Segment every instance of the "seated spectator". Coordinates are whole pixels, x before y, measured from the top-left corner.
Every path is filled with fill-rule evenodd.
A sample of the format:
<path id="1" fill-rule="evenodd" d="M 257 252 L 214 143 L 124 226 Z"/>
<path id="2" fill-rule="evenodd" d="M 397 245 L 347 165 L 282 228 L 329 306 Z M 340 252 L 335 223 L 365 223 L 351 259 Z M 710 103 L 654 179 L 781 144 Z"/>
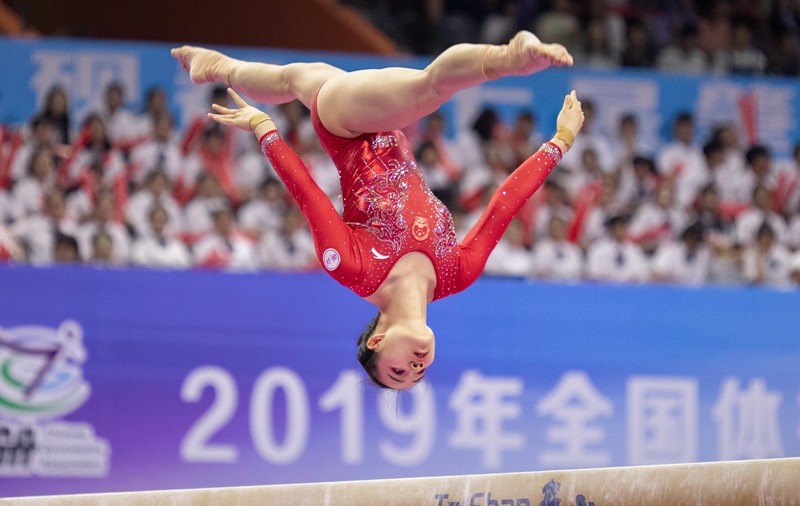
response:
<path id="1" fill-rule="evenodd" d="M 282 223 L 279 229 L 265 232 L 258 246 L 258 255 L 261 267 L 271 269 L 300 270 L 307 270 L 317 268 L 318 263 L 312 238 L 302 214 L 296 206 L 291 206 L 287 210 Z"/>
<path id="2" fill-rule="evenodd" d="M 525 246 L 525 233 L 523 224 L 515 218 L 510 223 L 507 229 L 488 258 L 483 272 L 489 275 L 523 277 L 530 276 L 533 272 L 533 257 L 531 253 Z"/>
<path id="3" fill-rule="evenodd" d="M 255 250 L 252 240 L 247 236 L 237 231 L 232 211 L 227 205 L 221 205 L 211 210 L 213 225 L 212 230 L 204 234 L 194 247 L 193 264 L 198 267 L 240 271 L 255 270 L 257 265 Z"/>
<path id="4" fill-rule="evenodd" d="M 576 244 L 567 241 L 567 224 L 561 217 L 555 216 L 550 219 L 549 235 L 536 242 L 533 249 L 533 262 L 535 275 L 540 278 L 564 281 L 578 281 L 583 273 L 583 254 Z"/>
<path id="5" fill-rule="evenodd" d="M 20 213 L 25 216 L 43 212 L 44 196 L 52 191 L 56 187 L 55 175 L 56 169 L 55 156 L 51 148 L 42 146 L 30 156 L 27 172 L 27 176 L 21 180 L 14 186 L 13 193 L 16 204 Z"/>
<path id="6" fill-rule="evenodd" d="M 786 241 L 787 235 L 787 228 L 786 223 L 782 216 L 775 213 L 772 209 L 772 196 L 765 186 L 757 186 L 753 191 L 752 203 L 750 207 L 737 216 L 734 225 L 734 229 L 736 241 L 744 245 L 750 245 L 755 242 L 758 231 L 762 224 L 767 223 L 770 227 L 771 231 L 777 242 L 782 244 Z"/>
<path id="7" fill-rule="evenodd" d="M 59 166 L 59 182 L 63 188 L 75 188 L 81 184 L 85 173 L 93 166 L 100 167 L 101 181 L 107 184 L 112 184 L 118 176 L 124 176 L 125 165 L 121 152 L 113 146 L 107 134 L 106 124 L 98 114 L 90 114 L 85 120 L 81 133 L 68 158 Z"/>
<path id="8" fill-rule="evenodd" d="M 753 284 L 777 287 L 785 287 L 789 284 L 790 262 L 790 253 L 785 247 L 776 241 L 776 235 L 769 224 L 763 223 L 758 229 L 755 243 L 745 248 L 743 255 L 743 274 L 746 281 Z"/>
<path id="9" fill-rule="evenodd" d="M 731 45 L 716 54 L 714 64 L 715 71 L 721 73 L 756 76 L 764 74 L 767 67 L 768 60 L 762 51 L 753 44 L 753 29 L 748 20 L 739 19 L 733 24 Z"/>
<path id="10" fill-rule="evenodd" d="M 709 241 L 713 242 L 724 239 L 730 242 L 734 239 L 733 234 L 733 225 L 732 221 L 728 215 L 722 212 L 720 197 L 715 184 L 708 184 L 701 192 L 696 208 L 691 215 L 693 220 L 702 225 L 705 233 L 708 237 Z"/>
<path id="11" fill-rule="evenodd" d="M 652 261 L 652 277 L 653 281 L 691 285 L 700 285 L 707 282 L 711 265 L 712 256 L 710 248 L 705 244 L 703 226 L 697 222 L 688 226 L 681 234 L 680 241 L 674 240 L 661 244 L 656 251 Z"/>
<path id="12" fill-rule="evenodd" d="M 56 264 L 76 264 L 81 262 L 81 259 L 78 242 L 73 236 L 61 233 L 57 233 L 54 239 L 54 249 L 51 254 Z"/>
<path id="13" fill-rule="evenodd" d="M 650 276 L 647 260 L 640 247 L 628 240 L 628 219 L 618 215 L 611 218 L 608 223 L 609 236 L 600 239 L 590 245 L 587 254 L 587 273 L 590 280 L 613 282 L 645 282 L 649 280 Z"/>
<path id="14" fill-rule="evenodd" d="M 49 148 L 53 154 L 56 147 L 56 131 L 52 122 L 48 119 L 41 115 L 35 115 L 30 122 L 30 132 L 26 139 L 14 150 L 13 155 L 10 161 L 10 176 L 12 181 L 19 181 L 29 175 L 29 168 L 33 154 L 44 148 Z"/>
<path id="15" fill-rule="evenodd" d="M 641 21 L 635 20 L 628 23 L 627 34 L 627 41 L 626 46 L 622 54 L 622 65 L 628 67 L 654 67 L 656 60 L 656 48 L 648 32 L 646 25 Z"/>
<path id="16" fill-rule="evenodd" d="M 183 210 L 170 194 L 169 182 L 164 172 L 157 171 L 149 173 L 144 187 L 129 197 L 125 207 L 125 219 L 137 236 L 145 236 L 151 234 L 149 214 L 151 209 L 155 206 L 163 208 L 167 211 L 169 219 L 166 227 L 168 235 L 176 235 L 182 232 L 184 228 Z"/>
<path id="17" fill-rule="evenodd" d="M 99 230 L 94 236 L 91 242 L 92 252 L 88 263 L 97 266 L 110 266 L 114 263 L 112 258 L 113 248 L 113 241 L 110 235 L 104 230 Z"/>
<path id="18" fill-rule="evenodd" d="M 59 189 L 55 189 L 45 196 L 44 213 L 30 215 L 16 222 L 11 229 L 14 236 L 26 252 L 27 260 L 34 265 L 48 265 L 54 262 L 55 243 L 58 236 L 62 235 L 73 237 L 77 234 L 78 226 L 67 214 L 64 193 Z"/>
<path id="19" fill-rule="evenodd" d="M 133 242 L 131 250 L 131 260 L 134 265 L 144 266 L 152 268 L 161 268 L 180 269 L 187 268 L 191 265 L 192 261 L 189 251 L 184 244 L 166 233 L 166 227 L 168 220 L 168 213 L 166 209 L 156 205 L 151 208 L 148 214 L 149 222 L 149 234 L 139 237 Z"/>
<path id="20" fill-rule="evenodd" d="M 183 157 L 178 143 L 173 134 L 173 119 L 167 112 L 158 115 L 147 117 L 153 122 L 153 126 L 149 129 L 148 136 L 133 148 L 130 154 L 130 180 L 138 186 L 142 184 L 152 172 L 164 172 L 171 183 L 176 182 L 182 170 Z"/>
<path id="21" fill-rule="evenodd" d="M 676 206 L 673 183 L 669 180 L 663 180 L 659 185 L 654 202 L 645 202 L 637 209 L 633 216 L 629 227 L 630 239 L 641 246 L 645 254 L 651 254 L 661 245 L 677 238 L 679 233 L 685 228 L 687 220 L 686 213 Z"/>
<path id="22" fill-rule="evenodd" d="M 218 209 L 222 206 L 229 206 L 230 203 L 225 194 L 216 177 L 212 174 L 208 172 L 201 172 L 197 181 L 197 192 L 193 199 L 185 206 L 185 215 L 186 231 L 189 235 L 198 236 L 211 231 L 213 228 L 212 210 Z"/>
<path id="23" fill-rule="evenodd" d="M 697 28 L 690 25 L 685 25 L 681 30 L 677 38 L 676 43 L 662 48 L 658 53 L 657 62 L 658 69 L 664 72 L 668 72 L 686 74 L 702 74 L 708 72 L 710 68 L 708 56 L 698 45 Z"/>
<path id="24" fill-rule="evenodd" d="M 279 229 L 282 224 L 284 215 L 287 209 L 287 193 L 281 181 L 275 178 L 267 178 L 262 184 L 256 198 L 242 206 L 238 214 L 238 222 L 241 230 L 255 238 L 259 238 L 265 233 Z"/>
<path id="25" fill-rule="evenodd" d="M 262 184 L 269 178 L 277 179 L 278 177 L 269 161 L 260 150 L 257 138 L 253 135 L 251 149 L 247 149 L 239 155 L 236 159 L 234 167 L 234 181 L 239 195 L 243 202 L 247 202 L 254 198 L 257 198 L 257 193 Z M 338 185 L 338 172 L 336 184 Z"/>
<path id="26" fill-rule="evenodd" d="M 168 98 L 165 90 L 157 85 L 148 89 L 145 94 L 144 107 L 142 112 L 137 116 L 136 121 L 137 125 L 136 129 L 140 138 L 151 138 L 155 136 L 154 129 L 158 123 L 158 119 L 162 116 L 170 117 L 168 105 Z"/>
<path id="27" fill-rule="evenodd" d="M 588 22 L 585 28 L 582 41 L 575 49 L 572 54 L 576 65 L 596 69 L 614 69 L 619 67 L 619 62 L 613 52 L 611 40 L 609 38 L 607 21 L 600 17 L 592 17 Z"/>
<path id="28" fill-rule="evenodd" d="M 115 81 L 108 84 L 105 89 L 103 108 L 101 112 L 101 116 L 108 130 L 108 136 L 112 144 L 124 152 L 128 152 L 132 146 L 141 140 L 139 127 L 139 123 L 136 117 L 125 105 L 125 91 L 123 86 L 119 81 Z"/>
<path id="29" fill-rule="evenodd" d="M 78 228 L 76 238 L 79 242 L 84 261 L 90 261 L 93 253 L 92 241 L 96 234 L 102 231 L 108 234 L 112 239 L 113 251 L 112 255 L 114 264 L 119 266 L 128 264 L 130 257 L 130 241 L 126 227 L 122 223 L 121 217 L 115 216 L 115 197 L 112 192 L 105 190 L 96 194 L 96 203 L 92 217 Z"/>
<path id="30" fill-rule="evenodd" d="M 616 191 L 616 197 L 621 207 L 630 212 L 634 211 L 642 204 L 653 201 L 656 195 L 660 179 L 657 173 L 653 159 L 641 156 L 635 156 L 630 164 L 623 165 L 620 169 L 618 187 Z"/>
<path id="31" fill-rule="evenodd" d="M 709 180 L 708 171 L 703 153 L 694 142 L 695 125 L 693 116 L 689 113 L 682 113 L 677 115 L 673 123 L 673 139 L 662 147 L 657 156 L 656 165 L 658 172 L 664 177 L 674 180 L 677 204 L 684 209 L 692 205 L 700 190 Z"/>
<path id="32" fill-rule="evenodd" d="M 66 146 L 72 144 L 72 139 L 69 98 L 65 89 L 60 85 L 55 85 L 48 90 L 44 100 L 44 104 L 39 116 L 48 121 L 52 124 L 55 130 L 55 143 Z"/>

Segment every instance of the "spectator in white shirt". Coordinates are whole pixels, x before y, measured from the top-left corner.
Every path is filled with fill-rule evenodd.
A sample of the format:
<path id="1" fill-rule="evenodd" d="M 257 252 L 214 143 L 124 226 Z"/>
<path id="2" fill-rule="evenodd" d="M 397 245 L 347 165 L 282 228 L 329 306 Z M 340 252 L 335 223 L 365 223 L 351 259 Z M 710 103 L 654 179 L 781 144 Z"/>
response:
<path id="1" fill-rule="evenodd" d="M 744 252 L 743 259 L 743 269 L 745 280 L 754 284 L 778 287 L 784 287 L 789 284 L 790 264 L 790 253 L 785 247 L 777 242 L 775 234 L 769 224 L 763 223 L 757 231 L 755 244 L 747 247 Z"/>
<path id="2" fill-rule="evenodd" d="M 675 203 L 674 186 L 671 180 L 665 179 L 659 184 L 655 201 L 643 203 L 635 212 L 630 223 L 629 230 L 631 240 L 640 245 L 646 254 L 651 254 L 663 243 L 676 239 L 679 233 L 685 228 L 686 220 L 686 213 L 676 207 Z"/>
<path id="3" fill-rule="evenodd" d="M 649 280 L 650 276 L 647 260 L 640 247 L 628 240 L 628 231 L 627 218 L 618 215 L 611 218 L 608 223 L 609 237 L 605 237 L 597 241 L 590 246 L 587 253 L 588 277 L 593 280 L 613 282 L 645 282 Z"/>
<path id="4" fill-rule="evenodd" d="M 703 153 L 694 142 L 695 127 L 693 116 L 689 113 L 681 113 L 676 118 L 673 124 L 673 140 L 660 150 L 657 157 L 656 166 L 659 172 L 665 177 L 675 181 L 676 201 L 678 206 L 685 209 L 692 205 L 700 190 L 708 182 L 708 173 Z"/>
<path id="5" fill-rule="evenodd" d="M 680 241 L 676 240 L 663 243 L 656 252 L 652 261 L 652 277 L 654 281 L 692 285 L 700 285 L 707 282 L 712 258 L 711 249 L 705 244 L 703 226 L 696 222 L 687 227 L 681 234 Z"/>
<path id="6" fill-rule="evenodd" d="M 185 208 L 186 231 L 193 235 L 200 235 L 210 231 L 213 229 L 212 211 L 223 206 L 229 206 L 230 202 L 227 198 L 217 178 L 209 172 L 203 171 L 199 175 L 197 183 L 197 192 L 193 199 L 189 202 Z"/>
<path id="7" fill-rule="evenodd" d="M 299 270 L 309 270 L 318 267 L 317 259 L 312 238 L 302 214 L 296 206 L 290 206 L 285 215 L 280 229 L 266 232 L 263 236 L 258 246 L 258 254 L 261 266 L 268 269 Z"/>
<path id="8" fill-rule="evenodd" d="M 18 207 L 18 211 L 25 215 L 41 213 L 43 209 L 45 195 L 55 188 L 55 156 L 51 148 L 42 146 L 35 151 L 30 158 L 26 177 L 16 183 L 13 190 L 14 199 Z"/>
<path id="9" fill-rule="evenodd" d="M 510 222 L 508 227 L 488 258 L 483 272 L 488 275 L 502 276 L 525 277 L 533 274 L 533 257 L 530 251 L 524 246 L 525 234 L 524 227 L 517 218 Z"/>
<path id="10" fill-rule="evenodd" d="M 131 251 L 132 264 L 154 268 L 161 268 L 180 269 L 187 268 L 192 264 L 191 256 L 185 245 L 166 233 L 166 227 L 168 220 L 168 212 L 164 207 L 155 206 L 150 209 L 149 216 L 149 225 L 150 233 L 145 236 L 141 236 L 134 241 Z"/>
<path id="11" fill-rule="evenodd" d="M 118 265 L 125 265 L 129 263 L 130 257 L 130 241 L 126 226 L 115 219 L 115 198 L 113 193 L 106 189 L 97 193 L 93 217 L 79 227 L 76 238 L 79 243 L 82 256 L 85 261 L 91 260 L 93 251 L 92 240 L 97 233 L 104 231 L 112 238 L 113 254 L 113 264 Z"/>
<path id="12" fill-rule="evenodd" d="M 152 131 L 144 141 L 136 145 L 132 150 L 130 156 L 130 161 L 132 169 L 130 179 L 139 186 L 152 172 L 160 171 L 164 172 L 173 184 L 181 173 L 183 158 L 180 147 L 173 133 L 173 119 L 167 112 L 158 115 L 147 117 L 153 122 Z"/>
<path id="13" fill-rule="evenodd" d="M 126 202 L 125 215 L 126 221 L 133 229 L 137 236 L 145 236 L 151 233 L 149 213 L 154 206 L 162 207 L 167 211 L 169 218 L 167 225 L 167 234 L 174 235 L 181 233 L 184 227 L 183 210 L 170 194 L 169 182 L 164 172 L 156 171 L 149 174 L 144 188 L 133 194 Z"/>
<path id="14" fill-rule="evenodd" d="M 28 216 L 16 222 L 11 229 L 12 233 L 26 251 L 28 262 L 34 265 L 47 265 L 53 263 L 56 237 L 60 234 L 74 237 L 77 233 L 78 228 L 76 223 L 67 216 L 64 193 L 57 189 L 45 196 L 45 206 L 43 214 L 36 214 Z"/>
<path id="15" fill-rule="evenodd" d="M 775 238 L 778 243 L 784 243 L 787 235 L 787 227 L 784 218 L 776 213 L 772 209 L 772 195 L 766 187 L 760 185 L 755 187 L 752 194 L 752 205 L 746 210 L 737 216 L 735 223 L 735 235 L 737 242 L 747 246 L 755 243 L 757 232 L 763 223 L 768 223 Z"/>
<path id="16" fill-rule="evenodd" d="M 697 75 L 705 73 L 710 70 L 710 66 L 707 54 L 699 47 L 697 28 L 687 24 L 681 30 L 677 38 L 676 43 L 665 47 L 660 50 L 657 59 L 657 66 L 661 71 L 666 72 Z"/>
<path id="17" fill-rule="evenodd" d="M 238 214 L 238 222 L 241 229 L 253 237 L 260 238 L 263 234 L 280 228 L 287 208 L 287 193 L 285 188 L 279 180 L 274 178 L 267 178 L 262 184 L 257 197 L 241 207 Z"/>
<path id="18" fill-rule="evenodd" d="M 194 255 L 193 262 L 195 266 L 217 269 L 237 271 L 247 271 L 256 269 L 257 265 L 254 245 L 252 239 L 236 230 L 233 214 L 228 205 L 222 205 L 212 210 L 213 229 L 205 234 L 194 247 L 193 251 Z"/>
<path id="19" fill-rule="evenodd" d="M 24 178 L 29 174 L 28 169 L 30 165 L 30 161 L 34 153 L 43 148 L 55 149 L 56 143 L 56 131 L 52 122 L 41 114 L 33 117 L 30 123 L 30 132 L 28 137 L 15 151 L 11 160 L 10 170 L 10 174 L 12 181 L 18 181 Z"/>
<path id="20" fill-rule="evenodd" d="M 140 133 L 139 123 L 135 115 L 125 107 L 125 92 L 121 83 L 115 81 L 107 85 L 104 96 L 104 105 L 102 116 L 108 130 L 108 135 L 112 143 L 116 146 L 126 151 L 137 141 Z"/>
<path id="21" fill-rule="evenodd" d="M 557 215 L 550 219 L 549 236 L 536 242 L 533 249 L 535 276 L 547 279 L 570 281 L 576 281 L 580 279 L 583 273 L 583 254 L 576 244 L 567 241 L 567 223 Z"/>

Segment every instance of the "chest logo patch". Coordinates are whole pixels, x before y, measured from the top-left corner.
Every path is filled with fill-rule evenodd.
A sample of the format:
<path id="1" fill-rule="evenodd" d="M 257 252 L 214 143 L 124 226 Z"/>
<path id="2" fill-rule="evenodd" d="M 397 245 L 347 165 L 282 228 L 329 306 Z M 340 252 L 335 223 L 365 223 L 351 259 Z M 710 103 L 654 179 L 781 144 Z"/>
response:
<path id="1" fill-rule="evenodd" d="M 325 267 L 328 271 L 332 271 L 339 267 L 341 261 L 341 257 L 339 253 L 335 248 L 329 248 L 324 251 L 322 258 Z"/>
<path id="2" fill-rule="evenodd" d="M 429 235 L 430 231 L 429 223 L 427 218 L 421 217 L 415 217 L 412 227 L 412 234 L 414 238 L 419 241 L 423 241 L 427 239 Z"/>

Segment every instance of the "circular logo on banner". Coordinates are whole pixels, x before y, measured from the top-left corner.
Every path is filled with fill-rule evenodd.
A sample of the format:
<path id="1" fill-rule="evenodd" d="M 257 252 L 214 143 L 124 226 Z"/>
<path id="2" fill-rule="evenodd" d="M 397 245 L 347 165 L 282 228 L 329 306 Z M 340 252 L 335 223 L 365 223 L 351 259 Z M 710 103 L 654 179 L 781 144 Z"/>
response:
<path id="1" fill-rule="evenodd" d="M 333 248 L 329 248 L 324 251 L 323 256 L 323 263 L 326 269 L 330 271 L 334 270 L 340 265 L 341 259 L 339 252 Z"/>

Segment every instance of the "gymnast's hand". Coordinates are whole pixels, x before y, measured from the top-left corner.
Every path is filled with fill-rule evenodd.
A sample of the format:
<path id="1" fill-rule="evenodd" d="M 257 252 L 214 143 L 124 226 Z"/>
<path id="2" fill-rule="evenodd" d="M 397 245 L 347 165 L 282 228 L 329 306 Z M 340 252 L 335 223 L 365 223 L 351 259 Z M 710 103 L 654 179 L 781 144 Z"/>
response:
<path id="1" fill-rule="evenodd" d="M 557 117 L 557 132 L 552 142 L 559 146 L 563 153 L 570 149 L 575 138 L 581 129 L 584 122 L 584 116 L 580 102 L 577 97 L 574 89 L 570 94 L 566 95 L 564 101 L 562 108 Z"/>
<path id="2" fill-rule="evenodd" d="M 238 108 L 234 109 L 227 108 L 217 104 L 212 104 L 212 108 L 216 113 L 208 113 L 208 117 L 221 124 L 230 125 L 243 130 L 253 132 L 260 135 L 276 128 L 270 117 L 265 113 L 247 103 L 232 89 L 228 87 L 228 92 L 231 97 Z"/>

